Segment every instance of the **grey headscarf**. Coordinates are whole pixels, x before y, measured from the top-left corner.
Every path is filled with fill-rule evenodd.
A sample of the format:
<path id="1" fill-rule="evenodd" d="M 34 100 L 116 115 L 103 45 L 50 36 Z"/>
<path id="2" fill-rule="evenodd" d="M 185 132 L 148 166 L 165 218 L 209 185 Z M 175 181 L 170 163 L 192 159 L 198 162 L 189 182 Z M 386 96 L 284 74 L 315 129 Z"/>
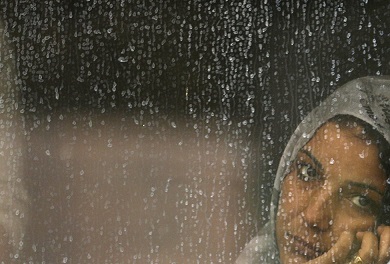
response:
<path id="1" fill-rule="evenodd" d="M 374 77 L 365 77 L 353 80 L 338 89 L 309 114 L 299 125 L 290 139 L 285 149 L 279 164 L 275 180 L 271 201 L 271 211 L 270 220 L 259 233 L 259 234 L 248 243 L 235 263 L 240 264 L 250 264 L 261 263 L 263 264 L 280 263 L 277 245 L 275 235 L 275 227 L 277 207 L 280 194 L 281 183 L 287 172 L 289 165 L 294 159 L 300 149 L 311 139 L 319 127 L 337 115 L 350 115 L 362 120 L 369 124 L 380 133 L 390 143 L 390 76 L 376 76 Z"/>

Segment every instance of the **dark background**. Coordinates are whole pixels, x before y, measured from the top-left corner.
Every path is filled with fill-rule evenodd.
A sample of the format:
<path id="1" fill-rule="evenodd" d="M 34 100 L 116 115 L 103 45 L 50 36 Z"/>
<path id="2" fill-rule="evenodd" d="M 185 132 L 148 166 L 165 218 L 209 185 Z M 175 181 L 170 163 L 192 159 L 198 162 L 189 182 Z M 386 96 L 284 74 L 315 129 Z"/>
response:
<path id="1" fill-rule="evenodd" d="M 20 94 L 28 131 L 49 126 L 50 120 L 63 116 L 70 116 L 87 123 L 83 116 L 99 118 L 103 115 L 123 116 L 136 127 L 151 124 L 158 130 L 167 125 L 183 124 L 201 142 L 207 133 L 231 143 L 240 159 L 246 160 L 242 175 L 246 175 L 247 187 L 256 220 L 251 223 L 248 239 L 267 220 L 269 195 L 280 155 L 295 127 L 309 111 L 336 88 L 352 79 L 368 75 L 390 75 L 390 4 L 386 1 L 170 1 L 163 0 L 151 1 L 124 0 L 120 1 L 99 1 L 12 0 L 1 2 L 0 6 L 11 44 L 16 50 L 18 76 L 21 80 Z M 33 196 L 43 186 L 32 183 Z M 36 182 L 45 181 L 43 176 L 37 176 Z"/>
<path id="2" fill-rule="evenodd" d="M 56 110 L 74 112 L 84 109 L 111 113 L 126 112 L 130 115 L 164 115 L 170 119 L 198 120 L 224 123 L 225 120 L 246 121 L 252 126 L 245 126 L 244 134 L 255 133 L 254 139 L 268 132 L 275 142 L 284 141 L 306 113 L 338 86 L 352 79 L 363 76 L 389 74 L 390 61 L 389 30 L 386 25 L 389 21 L 389 4 L 384 1 L 307 1 L 234 1 L 65 1 L 15 1 L 2 1 L 1 8 L 18 60 L 18 68 L 21 80 L 22 98 L 27 112 L 38 117 Z M 271 129 L 272 124 L 278 124 Z"/>

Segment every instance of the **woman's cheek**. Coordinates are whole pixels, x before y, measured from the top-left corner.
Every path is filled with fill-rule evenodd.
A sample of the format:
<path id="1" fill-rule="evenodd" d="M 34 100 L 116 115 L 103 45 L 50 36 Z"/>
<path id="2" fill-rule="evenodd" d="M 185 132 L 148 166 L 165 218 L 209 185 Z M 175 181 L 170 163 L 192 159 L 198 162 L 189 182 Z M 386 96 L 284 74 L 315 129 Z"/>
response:
<path id="1" fill-rule="evenodd" d="M 363 231 L 363 232 L 368 231 L 372 232 L 374 231 L 376 226 L 375 217 L 371 216 L 363 216 L 358 213 L 351 211 L 354 209 L 350 208 L 345 208 L 341 207 L 341 210 L 335 214 L 336 218 L 334 219 L 335 225 L 334 225 L 338 230 L 337 234 L 338 233 L 340 233 L 344 231 L 348 231 L 356 233 L 356 232 Z"/>

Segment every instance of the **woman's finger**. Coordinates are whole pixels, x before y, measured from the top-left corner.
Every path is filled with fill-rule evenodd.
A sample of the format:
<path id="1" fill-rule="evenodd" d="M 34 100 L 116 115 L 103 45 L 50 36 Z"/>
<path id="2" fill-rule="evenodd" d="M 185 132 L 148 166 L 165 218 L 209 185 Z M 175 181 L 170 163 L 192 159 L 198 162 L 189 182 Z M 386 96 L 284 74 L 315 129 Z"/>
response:
<path id="1" fill-rule="evenodd" d="M 390 226 L 381 226 L 379 227 L 378 228 L 378 233 L 380 242 L 379 243 L 379 254 L 378 263 L 382 264 L 388 263 L 390 260 Z"/>
<path id="2" fill-rule="evenodd" d="M 340 237 L 333 247 L 330 250 L 319 257 L 308 262 L 305 263 L 307 264 L 326 264 L 345 263 L 350 254 L 351 249 L 352 249 L 355 236 L 352 232 L 346 231 L 344 231 L 340 236 Z"/>
<path id="3" fill-rule="evenodd" d="M 379 249 L 379 242 L 377 236 L 372 232 L 358 232 L 357 235 L 358 240 L 361 240 L 361 247 L 358 252 L 358 256 L 363 260 L 363 263 L 378 263 Z"/>

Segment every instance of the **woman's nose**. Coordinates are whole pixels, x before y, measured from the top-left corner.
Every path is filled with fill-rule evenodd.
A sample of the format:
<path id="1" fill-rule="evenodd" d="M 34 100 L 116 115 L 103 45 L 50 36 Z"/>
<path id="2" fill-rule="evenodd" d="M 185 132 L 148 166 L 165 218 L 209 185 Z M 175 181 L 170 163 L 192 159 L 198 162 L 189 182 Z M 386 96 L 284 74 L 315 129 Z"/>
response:
<path id="1" fill-rule="evenodd" d="M 333 219 L 334 211 L 333 213 L 334 203 L 334 199 L 332 199 L 332 194 L 330 190 L 325 189 L 321 189 L 314 193 L 308 201 L 306 208 L 301 212 L 304 222 L 304 224 L 317 229 L 324 230 L 328 229 L 333 223 Z"/>

